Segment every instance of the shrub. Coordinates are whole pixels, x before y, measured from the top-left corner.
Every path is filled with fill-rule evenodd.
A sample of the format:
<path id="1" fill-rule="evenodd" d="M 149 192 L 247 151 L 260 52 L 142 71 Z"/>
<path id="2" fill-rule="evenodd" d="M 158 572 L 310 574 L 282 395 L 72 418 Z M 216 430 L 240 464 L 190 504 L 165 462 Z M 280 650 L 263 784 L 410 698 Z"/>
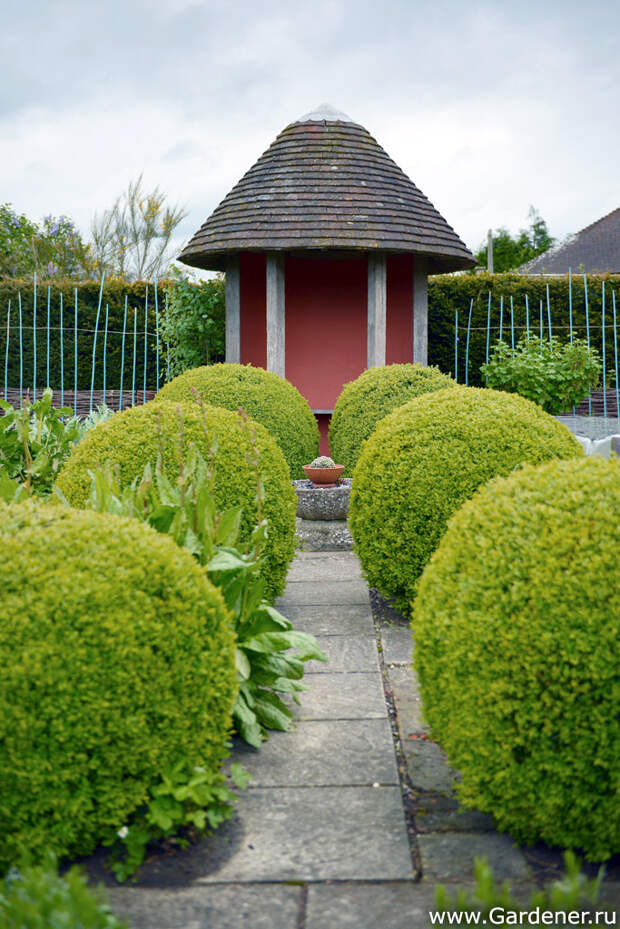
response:
<path id="1" fill-rule="evenodd" d="M 365 445 L 354 473 L 350 505 L 350 525 L 358 554 L 370 584 L 386 595 L 395 597 L 397 607 L 408 613 L 419 576 L 443 534 L 448 518 L 482 484 L 495 475 L 506 475 L 522 462 L 540 463 L 551 458 L 583 457 L 583 448 L 568 430 L 532 402 L 515 395 L 482 389 L 461 387 L 431 393 L 409 402 L 382 421 Z"/>
<path id="2" fill-rule="evenodd" d="M 345 465 L 344 475 L 349 476 L 353 473 L 364 441 L 372 434 L 378 421 L 408 401 L 420 395 L 457 385 L 448 376 L 441 373 L 437 368 L 425 367 L 415 364 L 395 364 L 371 368 L 365 371 L 355 380 L 346 384 L 336 403 L 329 430 L 330 451 L 337 463 Z"/>
<path id="3" fill-rule="evenodd" d="M 288 566 L 294 553 L 296 497 L 291 485 L 289 472 L 281 452 L 273 439 L 260 424 L 245 422 L 239 414 L 214 407 L 160 402 L 132 408 L 115 415 L 89 432 L 64 465 L 56 484 L 71 505 L 82 507 L 87 506 L 90 490 L 89 469 L 102 468 L 107 460 L 119 466 L 121 486 L 129 484 L 136 478 L 141 478 L 147 461 L 154 469 L 160 452 L 166 473 L 172 478 L 178 475 L 179 453 L 193 443 L 211 462 L 214 473 L 213 497 L 220 510 L 235 506 L 242 506 L 241 542 L 248 542 L 258 521 L 256 494 L 259 475 L 264 483 L 265 496 L 263 514 L 270 524 L 262 570 L 268 597 L 273 598 L 283 590 Z"/>
<path id="4" fill-rule="evenodd" d="M 47 856 L 45 863 L 39 866 L 29 866 L 19 870 L 12 870 L 0 886 L 0 925 L 5 929 L 51 929 L 58 926 L 67 929 L 127 929 L 127 924 L 116 919 L 105 899 L 102 888 L 90 889 L 85 878 L 77 868 L 71 868 L 63 877 L 58 874 L 56 861 L 53 856 Z"/>
<path id="5" fill-rule="evenodd" d="M 308 403 L 291 383 L 275 374 L 258 367 L 236 364 L 220 364 L 200 367 L 180 375 L 163 387 L 157 396 L 155 401 L 192 401 L 196 390 L 205 403 L 231 410 L 243 408 L 248 415 L 265 427 L 278 443 L 290 468 L 292 479 L 303 478 L 302 466 L 317 456 L 319 447 L 319 433 L 317 423 Z"/>
<path id="6" fill-rule="evenodd" d="M 148 802 L 164 775 L 182 762 L 217 773 L 225 753 L 236 686 L 233 637 L 223 599 L 188 553 L 135 520 L 29 502 L 3 507 L 0 520 L 3 556 L 0 562 L 0 583 L 3 593 L 0 621 L 0 744 L 0 868 L 9 866 L 25 849 L 38 859 L 47 847 L 58 856 L 88 854 L 112 832 L 124 826 Z"/>
<path id="7" fill-rule="evenodd" d="M 161 317 L 161 338 L 166 346 L 167 362 L 173 376 L 188 369 L 223 360 L 225 355 L 225 282 L 223 276 L 197 282 L 190 281 L 177 268 L 170 268 L 174 278 L 168 282 L 168 302 L 165 313 Z"/>
<path id="8" fill-rule="evenodd" d="M 489 387 L 521 395 L 536 402 L 548 412 L 554 414 L 565 412 L 578 404 L 597 386 L 601 370 L 598 354 L 594 349 L 589 348 L 586 341 L 577 339 L 572 343 L 561 343 L 555 339 L 541 342 L 540 339 L 524 337 L 513 350 L 503 341 L 498 342 L 488 364 L 482 365 L 481 370 L 487 381 Z"/>
<path id="9" fill-rule="evenodd" d="M 501 829 L 510 831 L 518 841 L 530 843 L 540 839 L 566 848 L 583 849 L 590 859 L 601 860 L 620 850 L 620 823 L 618 758 L 620 751 L 620 691 L 617 666 L 620 526 L 609 514 L 620 512 L 620 462 L 591 459 L 547 462 L 489 482 L 455 516 L 421 580 L 413 615 L 416 667 L 420 677 L 426 718 L 462 776 L 461 797 L 467 804 L 492 813 Z"/>

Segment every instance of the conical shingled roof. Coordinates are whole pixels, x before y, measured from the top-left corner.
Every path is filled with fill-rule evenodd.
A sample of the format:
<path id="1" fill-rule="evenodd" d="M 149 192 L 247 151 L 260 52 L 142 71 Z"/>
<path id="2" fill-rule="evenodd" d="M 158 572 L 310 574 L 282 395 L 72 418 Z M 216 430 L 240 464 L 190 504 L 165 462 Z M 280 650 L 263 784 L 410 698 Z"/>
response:
<path id="1" fill-rule="evenodd" d="M 326 105 L 287 126 L 208 218 L 181 253 L 179 260 L 189 265 L 212 270 L 224 270 L 227 255 L 243 251 L 275 251 L 338 250 L 346 252 L 375 251 L 416 254 L 427 257 L 429 274 L 474 267 L 475 261 L 469 250 L 429 201 L 363 127 Z"/>

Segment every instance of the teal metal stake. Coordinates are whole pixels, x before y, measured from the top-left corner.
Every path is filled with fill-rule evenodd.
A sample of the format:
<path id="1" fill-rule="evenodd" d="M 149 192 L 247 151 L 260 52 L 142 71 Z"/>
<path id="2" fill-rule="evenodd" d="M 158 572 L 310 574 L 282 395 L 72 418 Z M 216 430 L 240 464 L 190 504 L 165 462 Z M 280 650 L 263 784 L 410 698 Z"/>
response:
<path id="1" fill-rule="evenodd" d="M 473 305 L 474 301 L 471 297 L 468 319 L 466 342 L 465 372 L 465 385 L 468 386 L 468 365 L 469 353 L 470 335 L 472 314 L 473 310 Z"/>
<path id="2" fill-rule="evenodd" d="M 615 291 L 612 291 L 613 322 L 614 336 L 614 351 L 615 373 L 616 412 L 616 417 L 620 419 L 620 384 L 618 356 L 618 343 L 617 328 L 616 305 L 616 298 Z"/>
<path id="3" fill-rule="evenodd" d="M 455 312 L 455 334 L 454 349 L 455 371 L 455 380 L 458 384 L 458 309 Z"/>
<path id="4" fill-rule="evenodd" d="M 491 291 L 489 291 L 488 298 L 487 326 L 486 341 L 485 363 L 488 364 L 489 360 L 490 330 L 491 310 L 491 300 L 492 298 Z M 488 381 L 488 378 L 485 374 L 485 385 Z"/>
<path id="5" fill-rule="evenodd" d="M 47 329 L 46 352 L 46 386 L 50 387 L 50 294 L 51 288 L 48 284 L 47 299 Z"/>
<path id="6" fill-rule="evenodd" d="M 166 345 L 166 382 L 170 382 L 170 356 L 169 343 L 167 340 Z M 168 324 L 169 320 L 168 293 L 166 293 L 165 311 L 166 315 L 166 321 Z"/>
<path id="7" fill-rule="evenodd" d="M 104 407 L 106 404 L 106 366 L 107 344 L 108 330 L 109 310 L 109 306 L 106 302 L 104 337 L 103 352 L 103 396 L 102 400 Z"/>
<path id="8" fill-rule="evenodd" d="M 513 297 L 511 294 L 510 298 L 511 316 L 511 347 L 514 351 L 514 308 Z"/>
<path id="9" fill-rule="evenodd" d="M 93 404 L 94 382 L 96 358 L 96 348 L 98 331 L 98 327 L 100 315 L 100 305 L 97 311 L 93 340 L 91 371 L 90 404 L 89 402 L 89 414 L 93 409 Z"/>
<path id="10" fill-rule="evenodd" d="M 77 396 L 78 374 L 78 299 L 77 286 L 74 290 L 74 416 L 77 415 Z"/>
<path id="11" fill-rule="evenodd" d="M 539 302 L 539 316 L 540 320 L 539 324 L 540 334 L 540 349 L 542 354 L 543 336 L 543 304 L 542 299 Z"/>
<path id="12" fill-rule="evenodd" d="M 546 300 L 548 323 L 549 340 L 551 351 L 552 349 L 552 324 L 551 319 L 550 300 L 549 285 L 547 282 L 546 289 Z"/>
<path id="13" fill-rule="evenodd" d="M 155 302 L 155 321 L 156 343 L 156 390 L 159 390 L 159 381 L 160 371 L 159 354 L 160 350 L 159 335 L 159 324 L 158 301 L 158 282 L 156 277 L 155 280 L 155 292 L 154 296 Z"/>
<path id="14" fill-rule="evenodd" d="M 602 284 L 601 322 L 602 338 L 602 365 L 603 369 L 602 376 L 603 398 L 603 414 L 606 419 L 607 415 L 606 379 L 606 357 L 605 334 L 605 282 L 603 279 Z"/>
<path id="15" fill-rule="evenodd" d="M 36 329 L 36 319 L 37 287 L 37 282 L 36 273 L 35 271 L 34 278 L 33 309 L 33 401 L 36 401 L 37 369 L 37 352 Z"/>
<path id="16" fill-rule="evenodd" d="M 132 386 L 132 406 L 135 406 L 135 391 L 136 369 L 136 356 L 137 334 L 137 308 L 134 307 L 134 321 L 133 344 L 133 363 Z"/>
<path id="17" fill-rule="evenodd" d="M 119 410 L 123 409 L 122 408 L 123 380 L 124 370 L 125 342 L 126 334 L 127 308 L 127 294 L 125 297 L 124 313 L 122 337 L 121 356 L 120 388 L 119 393 Z"/>
<path id="18" fill-rule="evenodd" d="M 529 301 L 527 293 L 525 296 L 526 324 L 526 336 L 528 340 L 530 336 L 530 329 L 529 306 Z"/>
<path id="19" fill-rule="evenodd" d="M 64 405 L 64 355 L 63 332 L 63 295 L 61 290 L 60 295 L 59 314 L 60 355 L 60 374 L 61 406 L 62 408 Z"/>
<path id="20" fill-rule="evenodd" d="M 8 365 L 9 353 L 10 331 L 10 320 L 11 300 L 8 301 L 7 322 L 7 335 L 5 357 L 4 387 L 4 399 L 7 403 L 8 395 Z"/>
<path id="21" fill-rule="evenodd" d="M 589 315 L 588 293 L 587 284 L 587 277 L 584 273 L 584 294 L 585 306 L 586 328 L 586 339 L 588 348 L 590 348 L 590 338 Z M 592 413 L 591 394 L 588 395 L 588 415 L 591 417 Z"/>
<path id="22" fill-rule="evenodd" d="M 504 298 L 503 295 L 500 295 L 500 308 L 499 331 L 499 340 L 502 340 L 503 326 L 503 302 Z"/>
<path id="23" fill-rule="evenodd" d="M 19 394 L 20 410 L 23 405 L 23 324 L 21 298 L 21 292 L 18 292 L 19 324 Z"/>
<path id="24" fill-rule="evenodd" d="M 145 300 L 144 336 L 144 359 L 143 382 L 143 403 L 146 403 L 147 370 L 147 346 L 148 324 L 148 284 L 146 285 Z"/>
<path id="25" fill-rule="evenodd" d="M 572 345 L 573 339 L 573 318 L 572 295 L 572 270 L 573 269 L 569 268 L 569 334 L 570 342 Z"/>

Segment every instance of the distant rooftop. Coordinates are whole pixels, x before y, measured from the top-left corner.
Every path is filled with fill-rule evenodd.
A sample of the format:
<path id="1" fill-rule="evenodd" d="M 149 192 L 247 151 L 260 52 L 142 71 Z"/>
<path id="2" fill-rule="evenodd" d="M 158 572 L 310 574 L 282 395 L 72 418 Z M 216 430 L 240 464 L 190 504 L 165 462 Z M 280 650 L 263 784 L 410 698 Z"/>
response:
<path id="1" fill-rule="evenodd" d="M 555 245 L 540 255 L 520 267 L 519 271 L 524 274 L 566 274 L 571 268 L 573 272 L 592 273 L 620 273 L 620 207 L 576 233 L 566 238 L 562 243 Z"/>

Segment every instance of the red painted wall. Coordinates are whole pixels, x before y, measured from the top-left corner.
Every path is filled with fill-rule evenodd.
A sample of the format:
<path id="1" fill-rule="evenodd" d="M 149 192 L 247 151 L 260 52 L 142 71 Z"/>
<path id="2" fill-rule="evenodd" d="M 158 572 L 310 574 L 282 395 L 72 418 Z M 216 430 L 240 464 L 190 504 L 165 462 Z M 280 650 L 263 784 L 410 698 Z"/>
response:
<path id="1" fill-rule="evenodd" d="M 265 368 L 267 364 L 266 311 L 266 258 L 265 254 L 242 253 L 240 257 L 240 300 L 241 322 L 241 362 Z"/>
<path id="2" fill-rule="evenodd" d="M 313 409 L 333 409 L 344 383 L 356 378 L 366 368 L 367 352 L 367 257 L 348 259 L 306 258 L 287 256 L 285 267 L 285 291 L 286 313 L 285 336 L 286 376 L 308 400 Z"/>
<path id="3" fill-rule="evenodd" d="M 413 259 L 411 255 L 388 255 L 386 261 L 387 294 L 386 345 L 386 363 L 412 363 L 413 353 Z"/>

